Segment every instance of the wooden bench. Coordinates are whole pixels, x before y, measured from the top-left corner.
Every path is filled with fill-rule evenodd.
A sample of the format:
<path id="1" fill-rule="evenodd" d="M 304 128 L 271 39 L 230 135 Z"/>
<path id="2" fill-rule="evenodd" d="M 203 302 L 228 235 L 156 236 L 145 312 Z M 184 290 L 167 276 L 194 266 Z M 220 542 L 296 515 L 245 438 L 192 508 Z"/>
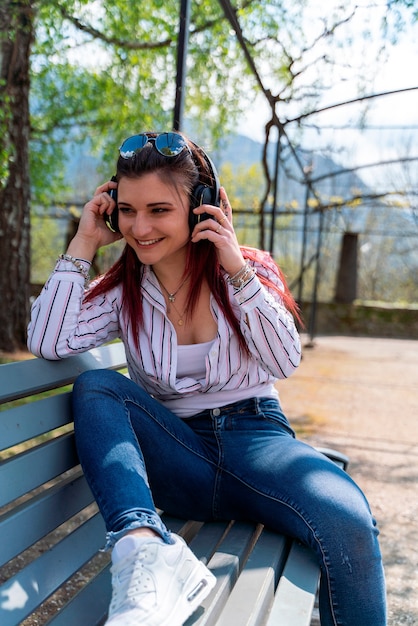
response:
<path id="1" fill-rule="evenodd" d="M 51 624 L 55 626 L 90 626 L 104 624 L 111 593 L 109 554 L 100 552 L 104 542 L 105 527 L 79 465 L 74 443 L 70 405 L 71 384 L 82 371 L 97 368 L 124 369 L 125 356 L 122 344 L 115 343 L 62 361 L 51 362 L 35 359 L 0 366 L 0 527 L 0 625 L 5 626 Z M 217 585 L 198 611 L 187 621 L 186 625 L 249 626 L 309 626 L 320 572 L 309 550 L 295 542 L 251 523 L 200 523 L 164 517 L 167 526 L 184 537 L 199 558 L 205 561 L 217 577 Z M 342 467 L 348 462 L 345 456 L 329 451 Z M 20 404 L 15 401 L 34 395 L 38 397 L 29 403 Z M 43 398 L 43 391 L 55 393 Z"/>

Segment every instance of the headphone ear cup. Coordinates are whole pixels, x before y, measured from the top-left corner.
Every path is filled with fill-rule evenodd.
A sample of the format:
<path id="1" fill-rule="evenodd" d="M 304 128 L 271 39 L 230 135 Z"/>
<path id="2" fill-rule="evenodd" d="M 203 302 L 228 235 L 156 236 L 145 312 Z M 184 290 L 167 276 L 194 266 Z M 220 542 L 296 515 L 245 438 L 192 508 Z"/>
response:
<path id="1" fill-rule="evenodd" d="M 117 188 L 109 190 L 109 195 L 114 201 L 116 206 L 113 211 L 110 215 L 106 214 L 105 213 L 104 217 L 106 224 L 111 231 L 116 233 L 120 232 L 118 224 L 118 207 Z M 116 176 L 112 176 L 111 181 L 113 182 L 117 182 Z"/>
<path id="2" fill-rule="evenodd" d="M 209 187 L 203 184 L 199 183 L 199 184 L 195 186 L 191 195 L 191 210 L 203 204 L 211 204 L 212 199 L 212 195 L 211 191 L 212 191 Z"/>
<path id="3" fill-rule="evenodd" d="M 220 182 L 218 173 L 214 164 L 208 155 L 205 152 L 204 156 L 209 167 L 213 181 L 213 185 L 210 189 L 211 193 L 211 199 L 210 204 L 219 207 L 221 202 L 220 199 Z"/>
<path id="4" fill-rule="evenodd" d="M 107 216 L 108 218 L 108 225 L 115 233 L 119 233 L 120 232 L 118 222 L 118 218 L 117 195 L 117 189 L 112 189 L 109 193 L 109 194 L 115 202 L 116 206 L 111 214 Z"/>
<path id="5" fill-rule="evenodd" d="M 195 215 L 192 210 L 203 204 L 207 204 L 220 207 L 220 183 L 216 168 L 210 158 L 203 150 L 199 149 L 201 152 L 207 164 L 213 182 L 213 186 L 209 186 L 199 182 L 195 187 L 191 195 L 191 203 L 189 215 L 189 223 L 191 231 L 197 223 L 212 217 L 210 214 L 204 213 L 200 215 Z"/>
<path id="6" fill-rule="evenodd" d="M 203 184 L 198 184 L 193 190 L 191 197 L 191 203 L 189 215 L 189 222 L 190 230 L 192 231 L 195 225 L 204 220 L 213 217 L 206 213 L 201 214 L 197 215 L 193 213 L 193 209 L 204 204 L 214 204 L 213 199 L 213 189 Z"/>

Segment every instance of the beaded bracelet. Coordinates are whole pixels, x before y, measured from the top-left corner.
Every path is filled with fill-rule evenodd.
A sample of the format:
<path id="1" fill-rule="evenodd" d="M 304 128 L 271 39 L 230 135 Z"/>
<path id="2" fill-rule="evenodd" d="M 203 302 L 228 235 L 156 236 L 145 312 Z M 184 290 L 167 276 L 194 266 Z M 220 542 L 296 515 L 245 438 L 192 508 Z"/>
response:
<path id="1" fill-rule="evenodd" d="M 240 290 L 251 280 L 255 273 L 255 271 L 250 265 L 248 261 L 246 261 L 243 267 L 234 275 L 227 278 L 227 282 L 233 286 L 236 289 Z"/>
<path id="2" fill-rule="evenodd" d="M 61 254 L 58 259 L 58 260 L 62 260 L 67 261 L 72 263 L 73 265 L 84 278 L 86 283 L 89 281 L 89 269 L 83 266 L 83 265 L 80 260 L 67 254 Z"/>

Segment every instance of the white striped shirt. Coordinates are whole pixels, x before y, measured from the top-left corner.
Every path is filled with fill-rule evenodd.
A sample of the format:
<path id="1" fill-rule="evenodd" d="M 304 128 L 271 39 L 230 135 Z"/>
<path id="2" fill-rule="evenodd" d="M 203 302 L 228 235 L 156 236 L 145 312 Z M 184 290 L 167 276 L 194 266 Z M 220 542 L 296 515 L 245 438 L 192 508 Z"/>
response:
<path id="1" fill-rule="evenodd" d="M 276 292 L 270 292 L 261 283 L 257 275 L 263 274 L 283 290 L 283 286 L 276 274 L 258 262 L 251 262 L 257 273 L 239 292 L 229 285 L 231 303 L 248 346 L 249 354 L 242 350 L 236 335 L 212 295 L 211 310 L 218 327 L 217 336 L 206 358 L 206 378 L 197 380 L 187 376 L 177 378 L 177 336 L 173 325 L 167 317 L 165 301 L 156 277 L 149 267 L 145 266 L 141 286 L 143 298 L 143 324 L 140 330 L 138 351 L 135 346 L 129 321 L 122 307 L 122 287 L 118 286 L 90 302 L 84 302 L 84 278 L 69 261 L 58 261 L 56 268 L 33 305 L 28 332 L 28 349 L 37 356 L 52 360 L 64 358 L 90 349 L 117 338 L 124 342 L 130 378 L 159 400 L 170 404 L 181 395 L 184 400 L 198 393 L 233 392 L 240 389 L 248 397 L 263 395 L 260 391 L 265 386 L 267 395 L 271 395 L 271 387 L 277 380 L 289 376 L 300 363 L 300 339 L 291 314 L 287 311 Z M 215 393 L 218 400 L 221 394 Z"/>

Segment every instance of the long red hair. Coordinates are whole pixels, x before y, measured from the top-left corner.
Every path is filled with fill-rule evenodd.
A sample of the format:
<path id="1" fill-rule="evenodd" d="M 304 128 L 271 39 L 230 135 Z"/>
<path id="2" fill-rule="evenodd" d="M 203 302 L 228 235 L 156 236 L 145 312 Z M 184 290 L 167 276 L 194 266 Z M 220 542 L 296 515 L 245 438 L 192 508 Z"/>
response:
<path id="1" fill-rule="evenodd" d="M 207 241 L 202 241 L 196 244 L 190 243 L 185 275 L 190 277 L 187 305 L 187 315 L 191 316 L 198 300 L 202 283 L 202 278 L 205 278 L 215 299 L 234 331 L 237 335 L 242 348 L 247 351 L 247 346 L 237 318 L 230 303 L 226 281 L 218 261 L 213 244 Z M 139 343 L 139 332 L 143 319 L 141 285 L 143 266 L 131 247 L 127 245 L 117 261 L 86 294 L 85 301 L 87 302 L 109 291 L 117 285 L 122 285 L 122 304 L 127 314 L 135 341 Z M 283 286 L 283 291 L 273 282 L 269 280 L 263 275 L 259 275 L 260 280 L 267 288 L 276 292 L 289 312 L 300 322 L 300 316 L 298 307 L 287 285 L 286 280 L 282 272 L 274 262 L 271 256 L 256 249 L 242 246 L 243 257 L 251 261 L 260 263 L 276 274 Z"/>

